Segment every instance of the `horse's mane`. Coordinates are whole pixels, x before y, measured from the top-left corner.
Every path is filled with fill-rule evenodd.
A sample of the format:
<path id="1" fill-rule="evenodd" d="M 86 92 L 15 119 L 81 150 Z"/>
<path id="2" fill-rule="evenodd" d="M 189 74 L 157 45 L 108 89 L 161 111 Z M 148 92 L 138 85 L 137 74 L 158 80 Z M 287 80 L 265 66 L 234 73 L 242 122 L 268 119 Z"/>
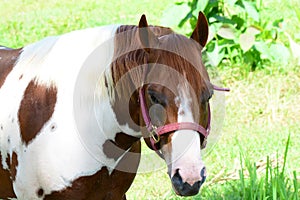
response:
<path id="1" fill-rule="evenodd" d="M 138 33 L 138 27 L 131 25 L 122 25 L 117 30 L 115 40 L 114 58 L 110 67 L 110 78 L 114 86 L 114 91 L 112 97 L 122 97 L 126 101 L 130 98 L 133 92 L 145 83 L 151 83 L 155 82 L 175 89 L 181 81 L 177 79 L 186 80 L 198 94 L 201 92 L 205 94 L 203 98 L 206 99 L 211 95 L 212 90 L 207 73 L 201 61 L 201 53 L 202 47 L 196 42 L 181 35 L 175 33 L 169 28 L 158 26 L 149 26 L 150 29 L 158 39 L 165 41 L 156 47 L 151 48 L 152 54 L 149 55 L 147 51 L 145 51 L 141 44 Z"/>

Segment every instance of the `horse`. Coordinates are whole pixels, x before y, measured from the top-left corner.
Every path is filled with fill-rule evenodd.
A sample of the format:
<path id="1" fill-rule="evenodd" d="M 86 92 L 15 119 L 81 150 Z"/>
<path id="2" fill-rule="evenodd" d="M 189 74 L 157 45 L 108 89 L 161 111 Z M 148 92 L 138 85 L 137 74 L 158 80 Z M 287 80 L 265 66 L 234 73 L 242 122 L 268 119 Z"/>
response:
<path id="1" fill-rule="evenodd" d="M 210 111 L 209 102 L 214 90 L 222 90 L 211 83 L 202 60 L 201 52 L 207 41 L 208 35 L 208 24 L 205 15 L 200 11 L 197 24 L 190 38 L 183 36 L 166 27 L 156 26 L 149 26 L 145 15 L 142 15 L 138 25 L 110 25 L 75 31 L 58 36 L 52 36 L 18 49 L 0 47 L 0 198 L 35 199 L 79 199 L 126 199 L 126 193 L 135 178 L 139 166 L 141 151 L 141 139 L 166 162 L 170 179 L 175 193 L 182 196 L 197 195 L 206 178 L 206 169 L 201 157 L 201 149 L 205 148 L 210 129 Z"/>

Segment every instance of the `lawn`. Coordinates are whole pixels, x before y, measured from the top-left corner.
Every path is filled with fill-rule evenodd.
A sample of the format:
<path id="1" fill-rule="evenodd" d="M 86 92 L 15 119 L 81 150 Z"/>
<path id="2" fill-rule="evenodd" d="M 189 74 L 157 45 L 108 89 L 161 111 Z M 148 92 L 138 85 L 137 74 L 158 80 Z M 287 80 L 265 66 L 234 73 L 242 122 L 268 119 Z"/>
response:
<path id="1" fill-rule="evenodd" d="M 286 158 L 285 179 L 297 179 L 300 186 L 300 120 L 300 68 L 292 59 L 287 66 L 281 66 L 275 63 L 268 65 L 263 69 L 251 72 L 244 66 L 236 65 L 225 65 L 219 68 L 218 72 L 225 85 L 231 88 L 231 92 L 226 95 L 226 115 L 221 136 L 214 148 L 209 148 L 205 154 L 205 160 L 208 172 L 208 178 L 201 191 L 202 192 L 193 199 L 222 199 L 261 199 L 260 197 L 246 196 L 243 187 L 243 179 L 249 187 L 253 178 L 249 169 L 250 178 L 241 178 L 241 164 L 246 165 L 249 160 L 251 167 L 256 163 L 257 172 L 263 171 L 257 175 L 265 174 L 267 163 L 266 159 L 268 155 L 272 163 L 282 168 L 284 164 L 283 159 L 287 141 L 290 134 L 289 148 Z M 135 1 L 123 0 L 118 1 L 90 0 L 77 1 L 73 0 L 49 0 L 45 1 L 39 0 L 0 0 L 1 17 L 0 22 L 0 44 L 12 47 L 19 47 L 39 40 L 47 36 L 61 34 L 73 30 L 109 24 L 137 24 L 141 14 L 146 13 L 149 24 L 160 24 L 164 9 L 173 3 L 173 1 L 163 0 L 158 1 L 148 0 Z M 165 168 L 154 172 L 138 174 L 132 186 L 127 194 L 127 199 L 182 199 L 174 194 Z M 296 17 L 296 9 L 300 8 L 299 0 L 267 0 L 262 2 L 265 8 L 262 12 L 267 19 L 280 15 L 285 17 L 286 30 L 296 41 L 300 42 L 300 19 Z M 145 155 L 150 152 L 144 145 L 143 150 Z M 259 180 L 253 186 L 261 187 Z M 294 185 L 290 181 L 291 191 Z M 246 191 L 253 191 L 253 188 Z"/>
<path id="2" fill-rule="evenodd" d="M 172 3 L 172 1 L 163 0 L 154 2 L 150 0 L 132 2 L 128 0 L 115 1 L 93 0 L 92 1 L 88 0 L 77 1 L 73 0 L 46 0 L 48 1 L 39 0 L 35 1 L 31 0 L 1 0 L 0 3 L 1 12 L 0 25 L 0 44 L 17 47 L 37 41 L 47 36 L 53 35 L 57 35 L 68 32 L 72 30 L 80 29 L 108 24 L 137 24 L 142 14 L 145 14 L 153 24 L 158 24 L 163 11 L 166 5 Z"/>

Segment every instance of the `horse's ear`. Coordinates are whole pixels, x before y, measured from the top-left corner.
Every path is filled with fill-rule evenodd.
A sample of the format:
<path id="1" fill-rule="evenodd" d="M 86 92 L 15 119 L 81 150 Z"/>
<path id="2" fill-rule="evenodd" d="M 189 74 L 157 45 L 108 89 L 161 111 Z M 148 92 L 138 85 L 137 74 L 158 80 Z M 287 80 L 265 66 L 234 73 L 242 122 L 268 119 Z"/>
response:
<path id="1" fill-rule="evenodd" d="M 157 38 L 154 34 L 150 29 L 147 22 L 146 17 L 145 15 L 142 15 L 140 20 L 139 23 L 139 28 L 138 33 L 139 31 L 139 38 L 142 46 L 149 54 L 150 52 L 150 48 L 154 46 L 158 43 L 158 39 Z"/>
<path id="2" fill-rule="evenodd" d="M 206 18 L 204 14 L 200 11 L 198 17 L 197 23 L 195 28 L 191 36 L 192 39 L 196 41 L 203 47 L 205 46 L 207 41 L 209 32 L 208 23 Z"/>

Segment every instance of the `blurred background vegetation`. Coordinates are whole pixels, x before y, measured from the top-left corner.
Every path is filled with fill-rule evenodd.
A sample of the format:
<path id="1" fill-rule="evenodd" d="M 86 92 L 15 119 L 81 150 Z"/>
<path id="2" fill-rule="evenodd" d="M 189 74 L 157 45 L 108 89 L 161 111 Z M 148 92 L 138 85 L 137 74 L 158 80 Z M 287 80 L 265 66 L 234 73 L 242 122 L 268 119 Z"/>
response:
<path id="1" fill-rule="evenodd" d="M 264 68 L 268 64 L 275 63 L 287 65 L 292 56 L 299 58 L 299 47 L 288 33 L 289 29 L 286 19 L 286 16 L 279 14 L 271 18 L 265 16 L 272 10 L 264 6 L 262 0 L 251 1 L 243 0 L 229 0 L 225 1 L 209 0 L 194 0 L 190 2 L 179 2 L 170 7 L 164 14 L 163 19 L 163 23 L 172 25 L 176 24 L 186 35 L 190 35 L 196 24 L 199 11 L 203 11 L 207 16 L 210 26 L 210 32 L 209 43 L 206 48 L 207 64 L 214 66 L 218 66 L 226 62 L 231 65 L 236 63 L 249 65 L 249 70 L 253 71 L 257 68 Z M 300 19 L 300 11 L 296 10 L 293 12 L 298 22 Z M 175 15 L 172 13 L 182 13 L 182 15 Z"/>
<path id="2" fill-rule="evenodd" d="M 177 32 L 189 36 L 195 25 L 198 12 L 203 11 L 207 16 L 210 27 L 209 42 L 204 49 L 203 56 L 207 67 L 212 77 L 217 72 L 224 85 L 231 88 L 231 92 L 226 95 L 226 116 L 222 131 L 222 136 L 214 148 L 210 147 L 205 155 L 205 160 L 208 172 L 208 179 L 196 199 L 299 199 L 300 161 L 300 106 L 299 102 L 300 96 L 300 4 L 299 0 L 172 0 L 142 0 L 138 1 L 120 0 L 83 0 L 79 1 L 71 0 L 0 0 L 0 45 L 12 47 L 20 47 L 37 41 L 48 36 L 61 34 L 75 30 L 109 24 L 137 24 L 141 15 L 146 13 L 149 24 L 169 26 Z M 139 174 L 127 195 L 129 199 L 182 199 L 174 194 L 165 168 L 157 172 Z M 144 146 L 142 150 L 146 153 L 150 151 Z"/>

